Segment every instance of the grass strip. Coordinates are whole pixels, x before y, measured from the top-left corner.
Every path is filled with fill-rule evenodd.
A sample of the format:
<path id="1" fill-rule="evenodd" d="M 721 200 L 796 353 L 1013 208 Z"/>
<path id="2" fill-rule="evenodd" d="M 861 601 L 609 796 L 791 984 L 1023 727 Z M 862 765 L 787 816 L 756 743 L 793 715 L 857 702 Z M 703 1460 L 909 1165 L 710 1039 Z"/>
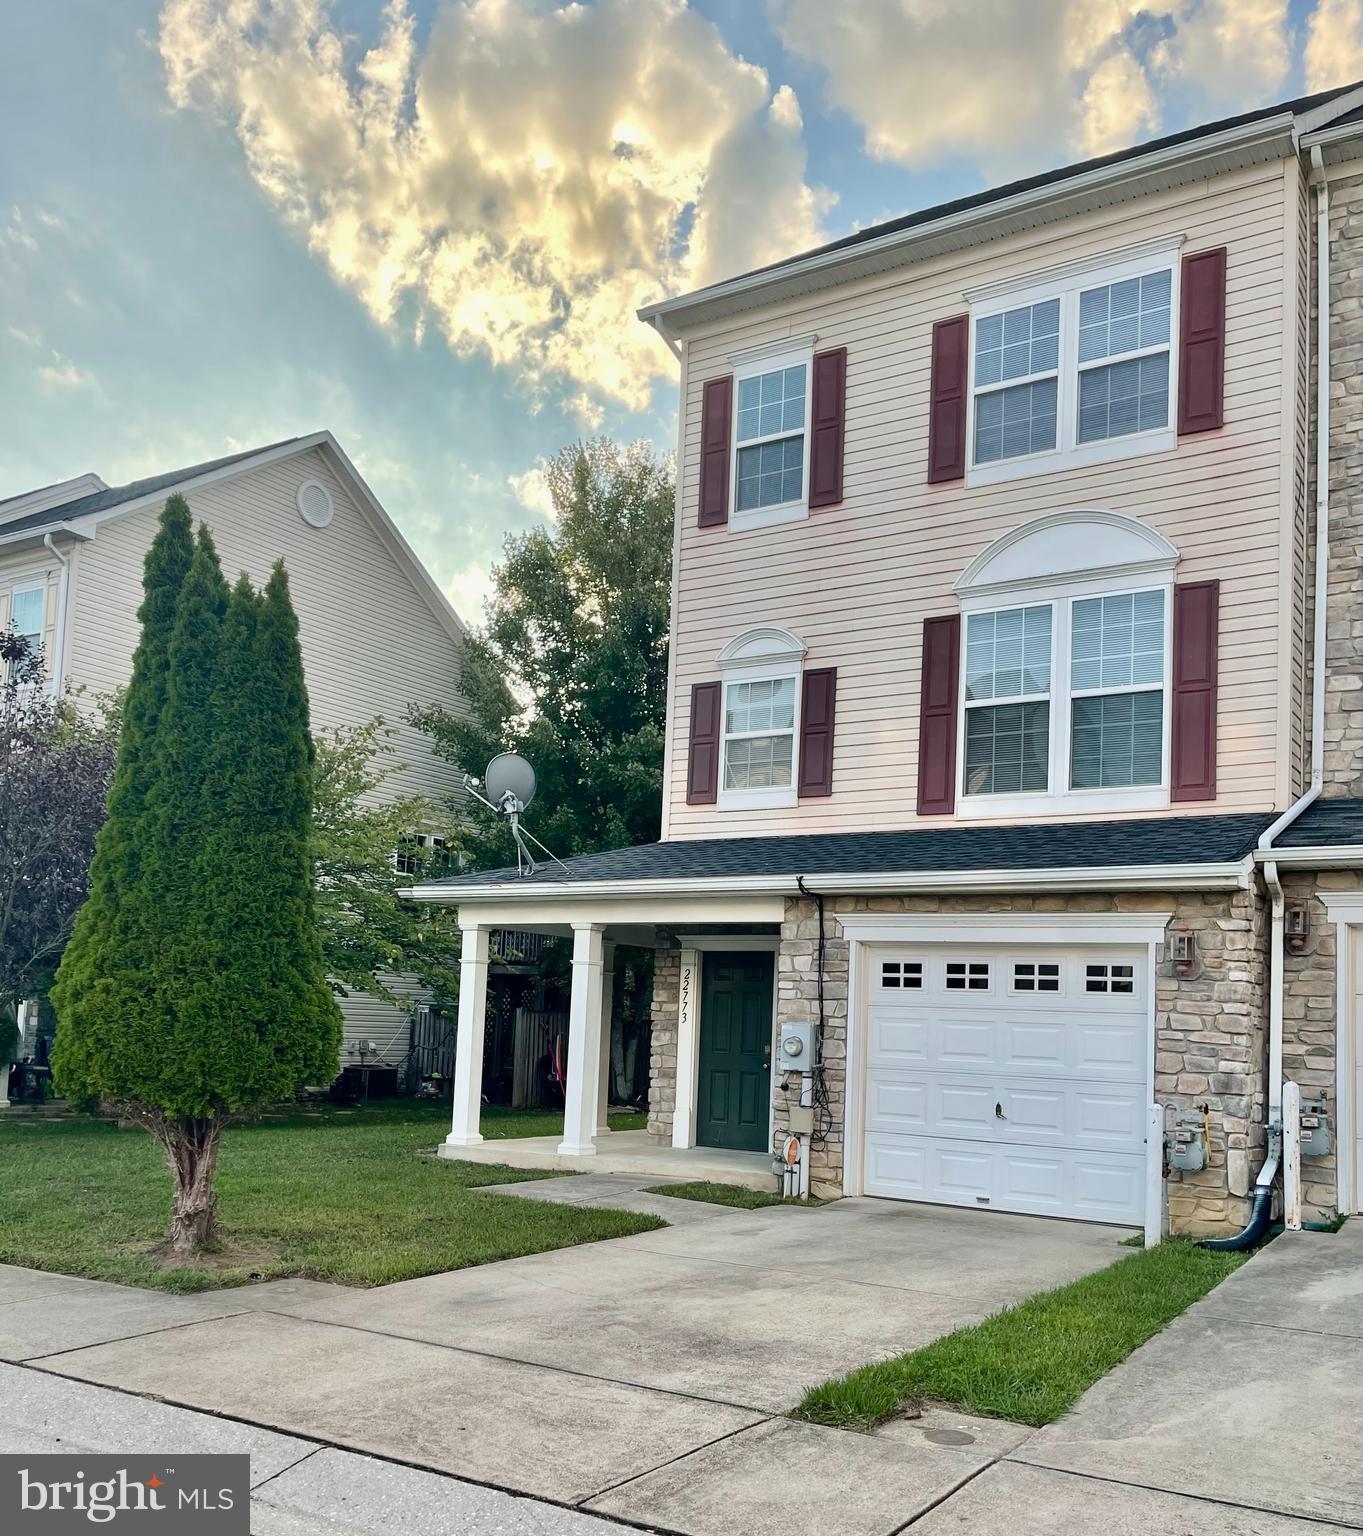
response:
<path id="1" fill-rule="evenodd" d="M 812 1200 L 806 1201 L 785 1198 L 773 1193 L 708 1181 L 695 1181 L 649 1187 L 643 1192 L 743 1209 L 757 1209 L 774 1205 L 815 1206 L 822 1202 Z"/>
<path id="2" fill-rule="evenodd" d="M 598 1207 L 533 1201 L 486 1193 L 482 1186 L 551 1177 L 547 1172 L 421 1156 L 439 1143 L 449 1124 L 449 1108 L 443 1103 L 398 1101 L 361 1107 L 289 1106 L 224 1132 L 217 1186 L 229 1251 L 205 1263 L 167 1268 L 149 1251 L 163 1235 L 169 1217 L 170 1181 L 160 1153 L 146 1132 L 80 1116 L 55 1121 L 16 1116 L 0 1119 L 0 1262 L 173 1291 L 198 1291 L 291 1275 L 370 1286 L 663 1227 L 657 1217 Z M 545 1135 L 562 1128 L 562 1115 L 514 1112 L 483 1107 L 482 1130 L 487 1138 Z M 611 1129 L 632 1129 L 637 1116 L 611 1117 Z"/>
<path id="3" fill-rule="evenodd" d="M 810 1389 L 792 1416 L 814 1423 L 858 1430 L 873 1428 L 910 1404 L 933 1400 L 969 1413 L 1039 1426 L 1050 1423 L 1070 1409 L 1086 1389 L 1234 1271 L 1248 1255 L 1208 1252 L 1183 1239 L 1130 1254 L 1103 1270 L 1031 1298 L 914 1351 L 864 1367 Z"/>

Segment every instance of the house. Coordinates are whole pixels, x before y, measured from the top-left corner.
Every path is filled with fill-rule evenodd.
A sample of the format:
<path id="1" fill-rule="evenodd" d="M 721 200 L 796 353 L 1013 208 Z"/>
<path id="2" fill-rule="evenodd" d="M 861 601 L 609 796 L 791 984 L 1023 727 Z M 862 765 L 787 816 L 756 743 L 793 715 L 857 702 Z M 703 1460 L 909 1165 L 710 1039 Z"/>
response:
<path id="1" fill-rule="evenodd" d="M 1249 113 L 868 228 L 828 246 L 641 311 L 681 363 L 672 661 L 662 842 L 538 869 L 457 877 L 419 887 L 420 899 L 456 904 L 466 940 L 450 1156 L 480 1157 L 476 1080 L 489 928 L 507 923 L 574 939 L 567 1105 L 562 1140 L 516 1153 L 578 1167 L 713 1168 L 712 1177 L 769 1177 L 775 1154 L 814 1192 L 950 1204 L 1225 1236 L 1266 1221 L 1278 1188 L 1289 1223 L 1360 1209 L 1363 967 L 1363 502 L 1361 498 L 1363 85 Z M 612 943 L 652 943 L 657 953 L 648 1134 L 603 1132 L 598 1064 Z"/>
<path id="2" fill-rule="evenodd" d="M 325 430 L 113 488 L 92 473 L 0 502 L 0 629 L 10 625 L 44 643 L 50 674 L 91 697 L 112 692 L 128 682 L 137 635 L 143 561 L 168 494 L 183 493 L 196 520 L 209 524 L 229 580 L 243 568 L 260 585 L 276 559 L 284 558 L 298 615 L 313 726 L 318 731 L 383 718 L 396 733 L 394 768 L 385 790 L 446 801 L 458 793 L 460 775 L 431 751 L 429 739 L 405 721 L 409 704 L 457 706 L 463 623 L 331 434 Z M 409 1049 L 409 1009 L 353 992 L 340 999 L 345 1024 L 341 1063 L 401 1063 Z M 387 984 L 418 999 L 415 983 L 395 976 Z"/>

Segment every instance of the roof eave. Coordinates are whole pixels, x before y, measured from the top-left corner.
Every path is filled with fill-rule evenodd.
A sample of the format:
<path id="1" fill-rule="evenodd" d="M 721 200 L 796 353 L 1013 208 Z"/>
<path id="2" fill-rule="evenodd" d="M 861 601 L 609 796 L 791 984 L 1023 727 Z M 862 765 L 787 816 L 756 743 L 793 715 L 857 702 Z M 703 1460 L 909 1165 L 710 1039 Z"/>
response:
<path id="1" fill-rule="evenodd" d="M 0 547 L 15 548 L 29 542 L 41 548 L 48 536 L 64 535 L 84 542 L 93 536 L 91 531 L 70 522 L 63 521 L 9 533 L 7 534 L 0 527 Z"/>
<path id="2" fill-rule="evenodd" d="M 1178 145 L 1170 146 L 953 213 L 924 224 L 836 250 L 826 251 L 641 308 L 637 317 L 650 325 L 663 318 L 672 334 L 736 313 L 1032 228 L 1105 205 L 1119 188 L 1125 197 L 1293 155 L 1294 114 L 1283 112 Z"/>
<path id="3" fill-rule="evenodd" d="M 810 873 L 803 877 L 810 890 L 823 894 L 893 894 L 1002 893 L 1013 891 L 1066 892 L 1140 890 L 1206 890 L 1243 888 L 1248 882 L 1253 860 L 1248 855 L 1236 861 L 1134 866 L 1098 866 L 1045 869 Z M 532 880 L 456 886 L 436 882 L 408 888 L 399 893 L 414 901 L 447 905 L 466 903 L 579 902 L 597 897 L 657 896 L 692 897 L 720 894 L 797 895 L 797 875 L 761 875 L 755 876 L 619 879 L 555 882 Z"/>
<path id="4" fill-rule="evenodd" d="M 1260 864 L 1271 862 L 1280 866 L 1299 866 L 1317 869 L 1340 868 L 1363 869 L 1363 844 L 1331 844 L 1327 845 L 1312 845 L 1272 846 L 1267 849 L 1255 849 L 1254 860 Z"/>

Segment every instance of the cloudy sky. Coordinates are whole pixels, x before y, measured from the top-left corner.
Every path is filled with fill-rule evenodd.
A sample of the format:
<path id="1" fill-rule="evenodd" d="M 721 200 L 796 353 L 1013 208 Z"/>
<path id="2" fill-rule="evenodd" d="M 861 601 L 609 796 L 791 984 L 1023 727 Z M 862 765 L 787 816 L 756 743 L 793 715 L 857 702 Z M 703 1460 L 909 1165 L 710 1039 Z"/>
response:
<path id="1" fill-rule="evenodd" d="M 546 515 L 537 462 L 567 441 L 594 431 L 673 444 L 676 393 L 671 355 L 632 315 L 641 303 L 763 263 L 903 211 L 1236 110 L 1363 77 L 1363 0 L 691 0 L 10 0 L 0 75 L 0 496 L 93 469 L 112 484 L 320 427 L 331 427 L 465 616 L 476 620 L 502 539 Z"/>

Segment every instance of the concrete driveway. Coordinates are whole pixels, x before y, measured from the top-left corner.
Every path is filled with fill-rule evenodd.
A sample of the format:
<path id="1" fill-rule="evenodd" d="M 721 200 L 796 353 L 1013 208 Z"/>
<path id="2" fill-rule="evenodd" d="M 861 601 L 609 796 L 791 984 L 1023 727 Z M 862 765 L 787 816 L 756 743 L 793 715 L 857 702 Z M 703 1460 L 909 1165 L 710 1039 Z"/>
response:
<path id="1" fill-rule="evenodd" d="M 858 1200 L 809 1211 L 784 1206 L 743 1213 L 689 1205 L 674 1228 L 364 1291 L 294 1280 L 186 1299 L 24 1272 L 0 1273 L 0 1294 L 30 1294 L 0 1307 L 0 1358 L 302 1437 L 661 1528 L 698 1533 L 744 1531 L 881 1533 L 896 1529 L 981 1471 L 1026 1433 L 1005 1425 L 962 1426 L 941 1416 L 866 1438 L 779 1418 L 813 1381 L 921 1344 L 1032 1294 L 1117 1260 L 1123 1229 Z M 555 1198 L 624 1200 L 585 1177 L 560 1183 Z"/>

